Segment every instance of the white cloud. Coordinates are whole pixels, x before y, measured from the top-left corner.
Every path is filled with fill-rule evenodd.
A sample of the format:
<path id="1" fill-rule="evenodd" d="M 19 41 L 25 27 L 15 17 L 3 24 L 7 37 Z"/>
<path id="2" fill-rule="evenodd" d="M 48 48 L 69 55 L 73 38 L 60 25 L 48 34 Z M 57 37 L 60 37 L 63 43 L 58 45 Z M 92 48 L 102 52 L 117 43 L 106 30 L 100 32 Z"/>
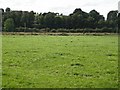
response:
<path id="1" fill-rule="evenodd" d="M 10 7 L 13 10 L 27 10 L 29 11 L 34 10 L 34 11 L 39 13 L 40 12 L 46 12 L 51 11 L 61 13 L 68 15 L 68 14 L 72 13 L 75 8 L 80 8 L 85 11 L 88 12 L 93 9 L 95 9 L 106 17 L 108 12 L 111 10 L 117 10 L 118 8 L 118 0 L 0 0 L 0 6 L 1 6 L 0 8 L 4 8 L 5 9 L 6 7 Z"/>

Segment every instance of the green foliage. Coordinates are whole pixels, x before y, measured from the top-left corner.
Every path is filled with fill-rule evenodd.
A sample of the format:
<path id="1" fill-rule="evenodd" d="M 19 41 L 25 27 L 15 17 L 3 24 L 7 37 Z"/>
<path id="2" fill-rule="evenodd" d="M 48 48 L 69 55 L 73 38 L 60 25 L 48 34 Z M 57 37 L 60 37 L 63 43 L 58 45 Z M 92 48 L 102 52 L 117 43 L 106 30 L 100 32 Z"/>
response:
<path id="1" fill-rule="evenodd" d="M 118 15 L 117 21 L 118 19 L 117 24 L 118 22 L 117 26 L 118 24 L 118 30 L 119 28 L 118 33 L 120 33 L 120 12 Z"/>
<path id="2" fill-rule="evenodd" d="M 7 19 L 4 23 L 4 31 L 6 31 L 13 32 L 14 30 L 14 22 L 12 18 Z"/>
<path id="3" fill-rule="evenodd" d="M 117 27 L 117 23 L 118 15 L 117 16 L 118 12 L 117 10 L 115 11 L 110 11 L 107 16 L 107 21 L 109 26 L 107 26 L 112 28 L 113 28 L 113 29 Z"/>
<path id="4" fill-rule="evenodd" d="M 8 12 L 12 11 L 11 10 L 8 6 L 5 11 Z"/>
<path id="5" fill-rule="evenodd" d="M 116 36 L 58 36 L 28 36 L 24 35 L 22 36 L 12 35 L 14 36 L 9 35 L 5 35 L 4 37 L 3 35 L 3 39 L 2 58 L 3 56 L 2 67 L 3 71 L 2 72 L 3 76 L 2 77 L 2 87 L 7 88 L 118 88 L 118 37 Z"/>
<path id="6" fill-rule="evenodd" d="M 105 20 L 104 16 L 99 13 L 99 12 L 95 10 L 92 10 L 88 13 L 81 10 L 83 9 L 78 8 L 73 11 L 74 12 L 69 15 L 64 15 L 57 13 L 52 12 L 44 13 L 39 13 L 41 14 L 36 13 L 33 11 L 13 11 L 9 9 L 11 8 L 6 8 L 6 12 L 3 12 L 3 21 L 4 23 L 7 19 L 12 18 L 14 21 L 15 31 L 17 30 L 15 29 L 21 27 L 26 28 L 30 28 L 43 29 L 47 28 L 51 29 L 47 31 L 50 31 L 52 29 L 56 29 L 55 33 L 56 31 L 57 33 L 57 29 L 68 29 L 66 30 L 73 29 L 84 29 L 86 28 L 95 29 L 94 32 L 96 29 L 97 28 L 101 29 L 105 27 L 108 28 L 112 28 L 112 30 L 118 29 L 117 28 L 117 21 L 118 23 L 117 15 L 118 11 L 110 11 L 107 16 L 107 20 Z M 108 30 L 107 32 L 112 32 Z M 36 30 L 39 31 L 41 30 Z M 32 29 L 31 31 L 33 31 Z"/>

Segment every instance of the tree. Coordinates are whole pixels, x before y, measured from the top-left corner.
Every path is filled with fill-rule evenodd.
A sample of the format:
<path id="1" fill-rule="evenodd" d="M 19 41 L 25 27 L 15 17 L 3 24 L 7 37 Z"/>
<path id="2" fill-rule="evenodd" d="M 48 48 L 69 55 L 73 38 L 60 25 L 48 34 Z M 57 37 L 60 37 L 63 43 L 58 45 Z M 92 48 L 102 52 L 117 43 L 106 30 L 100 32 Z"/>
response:
<path id="1" fill-rule="evenodd" d="M 69 26 L 72 26 L 72 28 L 77 29 L 78 28 L 82 28 L 82 29 L 86 27 L 87 27 L 87 18 L 89 17 L 88 13 L 87 13 L 83 11 L 79 8 L 78 8 L 74 10 L 72 14 L 68 15 L 72 18 L 71 19 L 72 24 Z"/>
<path id="2" fill-rule="evenodd" d="M 118 13 L 118 22 L 117 20 L 118 26 L 118 33 L 120 33 L 120 13 Z"/>
<path id="3" fill-rule="evenodd" d="M 8 6 L 5 11 L 8 12 L 12 11 L 11 10 Z"/>
<path id="4" fill-rule="evenodd" d="M 55 27 L 54 22 L 55 24 L 55 15 L 57 14 L 50 12 L 48 12 L 44 17 L 44 21 L 45 27 L 50 28 L 54 28 Z"/>
<path id="5" fill-rule="evenodd" d="M 55 28 L 62 28 L 62 18 L 60 16 L 56 16 L 55 19 Z"/>
<path id="6" fill-rule="evenodd" d="M 73 11 L 73 15 L 75 13 L 79 13 L 79 14 L 83 12 L 82 9 L 78 8 L 77 8 Z"/>
<path id="7" fill-rule="evenodd" d="M 30 13 L 29 11 L 28 23 L 28 25 L 30 28 L 33 27 L 34 22 L 35 18 L 34 13 L 32 10 Z"/>
<path id="8" fill-rule="evenodd" d="M 98 28 L 102 25 L 99 24 L 104 24 L 102 23 L 106 20 L 105 19 L 102 14 L 101 16 L 99 13 L 100 12 L 98 12 L 95 10 L 91 10 L 89 13 L 89 18 L 90 22 L 88 22 L 92 25 L 89 26 L 93 26 L 90 28 L 96 29 L 94 28 Z M 92 23 L 91 22 L 92 19 Z M 91 19 L 91 20 L 90 21 L 90 19 Z"/>
<path id="9" fill-rule="evenodd" d="M 117 18 L 118 11 L 110 11 L 107 16 L 108 27 L 111 28 L 115 29 L 117 26 L 117 22 L 118 16 Z"/>
<path id="10" fill-rule="evenodd" d="M 5 20 L 9 18 L 12 18 L 14 20 L 14 24 L 16 25 L 14 25 L 16 29 L 17 28 L 21 26 L 20 19 L 21 21 L 22 11 L 11 11 L 8 15 L 6 12 L 4 16 L 6 16 L 4 18 Z"/>
<path id="11" fill-rule="evenodd" d="M 2 12 L 3 13 L 4 13 L 4 9 L 2 8 L 0 8 L 0 9 Z"/>
<path id="12" fill-rule="evenodd" d="M 28 22 L 29 24 L 29 15 L 28 11 L 24 11 L 23 13 L 22 11 L 21 21 L 20 19 L 21 25 L 21 26 L 27 28 L 25 27 L 29 27 Z"/>
<path id="13" fill-rule="evenodd" d="M 13 19 L 10 21 L 13 23 L 13 27 L 17 30 L 21 27 L 24 29 L 18 31 L 24 31 L 28 30 L 28 31 L 33 28 L 38 30 L 44 28 L 50 28 L 44 30 L 56 29 L 63 28 L 64 30 L 66 29 L 76 31 L 75 29 L 85 30 L 89 29 L 94 30 L 100 30 L 102 31 L 103 27 L 105 31 L 105 29 L 108 28 L 106 31 L 109 32 L 111 28 L 112 31 L 110 32 L 115 32 L 115 31 L 117 28 L 118 23 L 120 20 L 116 19 L 119 17 L 117 17 L 118 11 L 111 11 L 108 13 L 107 20 L 105 20 L 104 16 L 99 14 L 99 12 L 95 10 L 92 10 L 88 13 L 81 10 L 83 9 L 79 8 L 76 8 L 71 14 L 67 15 L 63 15 L 58 13 L 50 12 L 46 13 L 42 13 L 38 14 L 33 11 L 13 11 L 9 8 L 6 8 L 4 12 L 4 9 L 2 9 L 3 13 L 3 26 L 6 26 L 3 28 L 7 31 L 15 30 L 6 28 L 8 27 L 10 23 L 8 25 L 9 19 Z"/>
<path id="14" fill-rule="evenodd" d="M 12 18 L 7 19 L 4 23 L 4 31 L 13 32 L 15 30 L 14 26 L 14 22 Z"/>

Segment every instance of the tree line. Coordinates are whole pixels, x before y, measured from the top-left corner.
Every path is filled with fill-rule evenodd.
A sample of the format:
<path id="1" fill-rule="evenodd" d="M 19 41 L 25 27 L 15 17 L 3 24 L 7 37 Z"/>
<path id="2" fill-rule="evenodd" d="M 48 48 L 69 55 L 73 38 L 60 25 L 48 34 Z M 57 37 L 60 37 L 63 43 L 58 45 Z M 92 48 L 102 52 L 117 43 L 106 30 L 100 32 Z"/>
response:
<path id="1" fill-rule="evenodd" d="M 103 32 L 116 33 L 117 31 L 118 19 L 117 14 L 118 16 L 118 12 L 117 10 L 113 11 L 111 11 L 107 14 L 107 18 L 105 21 L 105 17 L 102 15 L 97 11 L 96 10 L 92 10 L 88 13 L 79 8 L 76 8 L 71 14 L 67 15 L 65 15 L 57 13 L 52 12 L 42 13 L 37 13 L 33 11 L 13 11 L 9 8 L 4 9 L 6 10 L 2 9 L 3 21 L 3 31 L 6 32 L 84 32 L 82 33 L 89 32 Z"/>

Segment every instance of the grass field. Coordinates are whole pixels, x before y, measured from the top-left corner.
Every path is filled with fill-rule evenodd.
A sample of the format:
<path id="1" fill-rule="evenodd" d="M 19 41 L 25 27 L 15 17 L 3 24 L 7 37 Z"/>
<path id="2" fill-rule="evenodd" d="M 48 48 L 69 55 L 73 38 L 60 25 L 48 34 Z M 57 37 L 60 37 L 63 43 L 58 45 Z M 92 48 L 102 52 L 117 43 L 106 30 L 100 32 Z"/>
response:
<path id="1" fill-rule="evenodd" d="M 3 62 L 2 70 L 3 68 L 3 74 L 2 87 L 18 88 L 35 88 L 33 87 L 40 88 L 117 88 L 118 86 L 118 40 L 117 36 L 113 35 L 114 36 L 42 36 L 40 35 L 36 36 L 32 35 L 32 36 L 23 35 L 19 36 L 15 35 L 4 35 L 2 39 L 3 39 L 3 46 L 2 50 L 3 58 L 2 64 Z"/>

